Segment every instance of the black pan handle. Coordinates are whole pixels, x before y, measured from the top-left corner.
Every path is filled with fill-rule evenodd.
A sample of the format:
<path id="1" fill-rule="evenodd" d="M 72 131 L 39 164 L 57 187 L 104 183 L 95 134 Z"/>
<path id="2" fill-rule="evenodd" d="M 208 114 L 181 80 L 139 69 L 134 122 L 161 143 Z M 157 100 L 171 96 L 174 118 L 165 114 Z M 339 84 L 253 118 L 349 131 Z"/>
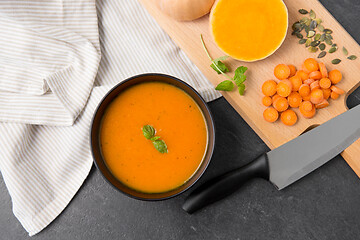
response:
<path id="1" fill-rule="evenodd" d="M 208 205 L 226 197 L 234 192 L 238 189 L 245 183 L 249 180 L 255 178 L 263 178 L 269 181 L 269 167 L 267 154 L 265 153 L 260 156 L 253 161 L 246 165 L 240 168 L 236 169 L 214 178 L 205 183 L 196 189 L 188 196 L 183 205 L 183 209 L 189 213 L 192 213 Z"/>

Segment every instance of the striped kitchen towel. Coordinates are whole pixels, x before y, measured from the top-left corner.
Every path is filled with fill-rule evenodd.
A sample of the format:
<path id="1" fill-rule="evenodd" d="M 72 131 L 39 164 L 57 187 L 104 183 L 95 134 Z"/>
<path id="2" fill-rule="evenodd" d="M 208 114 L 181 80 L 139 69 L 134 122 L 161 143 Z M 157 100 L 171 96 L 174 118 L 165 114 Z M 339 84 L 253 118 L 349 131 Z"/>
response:
<path id="1" fill-rule="evenodd" d="M 148 72 L 156 72 L 170 74 L 184 80 L 196 88 L 208 102 L 220 96 L 196 67 L 162 30 L 137 1 L 119 0 L 76 0 L 2 0 L 0 6 L 0 170 L 12 200 L 14 213 L 30 236 L 39 232 L 58 216 L 75 194 L 89 173 L 92 163 L 89 145 L 89 130 L 91 118 L 95 108 L 106 92 L 114 85 L 132 75 Z"/>

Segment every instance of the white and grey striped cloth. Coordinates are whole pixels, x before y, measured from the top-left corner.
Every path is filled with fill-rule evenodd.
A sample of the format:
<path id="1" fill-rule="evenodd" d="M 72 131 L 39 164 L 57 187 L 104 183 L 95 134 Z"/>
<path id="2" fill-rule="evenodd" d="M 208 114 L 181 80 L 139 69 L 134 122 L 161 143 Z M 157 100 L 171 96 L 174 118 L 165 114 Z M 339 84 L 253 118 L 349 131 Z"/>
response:
<path id="1" fill-rule="evenodd" d="M 112 86 L 130 76 L 146 72 L 159 72 L 176 76 L 186 81 L 196 88 L 208 102 L 220 96 L 196 67 L 160 28 L 136 0 L 76 0 L 1 0 L 0 6 L 0 169 L 12 200 L 14 213 L 30 236 L 39 232 L 58 216 L 75 194 L 87 176 L 92 165 L 89 143 L 89 127 L 93 112 L 102 97 Z"/>

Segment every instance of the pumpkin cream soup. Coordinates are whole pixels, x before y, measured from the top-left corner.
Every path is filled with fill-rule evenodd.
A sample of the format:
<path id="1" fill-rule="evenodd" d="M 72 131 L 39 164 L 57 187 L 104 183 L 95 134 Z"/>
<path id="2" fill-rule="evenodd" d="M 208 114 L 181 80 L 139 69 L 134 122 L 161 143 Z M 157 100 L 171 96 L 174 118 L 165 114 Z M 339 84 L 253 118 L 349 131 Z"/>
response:
<path id="1" fill-rule="evenodd" d="M 207 129 L 204 117 L 199 107 L 193 99 L 182 90 L 170 84 L 159 82 L 146 82 L 137 84 L 121 92 L 108 107 L 103 117 L 100 135 L 102 153 L 106 164 L 115 177 L 127 186 L 140 192 L 155 193 L 170 191 L 184 184 L 198 169 L 206 152 L 207 144 Z M 142 129 L 145 125 L 150 125 L 156 130 L 155 135 L 165 142 L 167 147 L 167 152 L 162 153 L 155 148 L 152 142 L 144 136 Z"/>

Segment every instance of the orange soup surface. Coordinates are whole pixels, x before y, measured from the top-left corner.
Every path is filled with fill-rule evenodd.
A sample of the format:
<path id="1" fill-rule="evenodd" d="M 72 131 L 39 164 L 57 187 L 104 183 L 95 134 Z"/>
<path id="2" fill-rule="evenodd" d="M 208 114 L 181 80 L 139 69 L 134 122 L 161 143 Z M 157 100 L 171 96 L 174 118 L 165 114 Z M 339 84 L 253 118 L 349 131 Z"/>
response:
<path id="1" fill-rule="evenodd" d="M 169 191 L 183 185 L 198 169 L 206 152 L 207 144 L 207 129 L 204 117 L 199 107 L 193 99 L 182 90 L 172 85 L 160 82 L 145 82 L 133 86 L 120 93 L 108 107 L 104 115 L 100 135 L 102 154 L 108 167 L 114 176 L 129 187 L 141 192 L 152 193 L 157 193 Z M 156 136 L 165 141 L 169 153 L 161 153 L 155 149 L 151 141 L 145 138 L 142 131 L 143 125 L 152 125 L 156 130 Z"/>

